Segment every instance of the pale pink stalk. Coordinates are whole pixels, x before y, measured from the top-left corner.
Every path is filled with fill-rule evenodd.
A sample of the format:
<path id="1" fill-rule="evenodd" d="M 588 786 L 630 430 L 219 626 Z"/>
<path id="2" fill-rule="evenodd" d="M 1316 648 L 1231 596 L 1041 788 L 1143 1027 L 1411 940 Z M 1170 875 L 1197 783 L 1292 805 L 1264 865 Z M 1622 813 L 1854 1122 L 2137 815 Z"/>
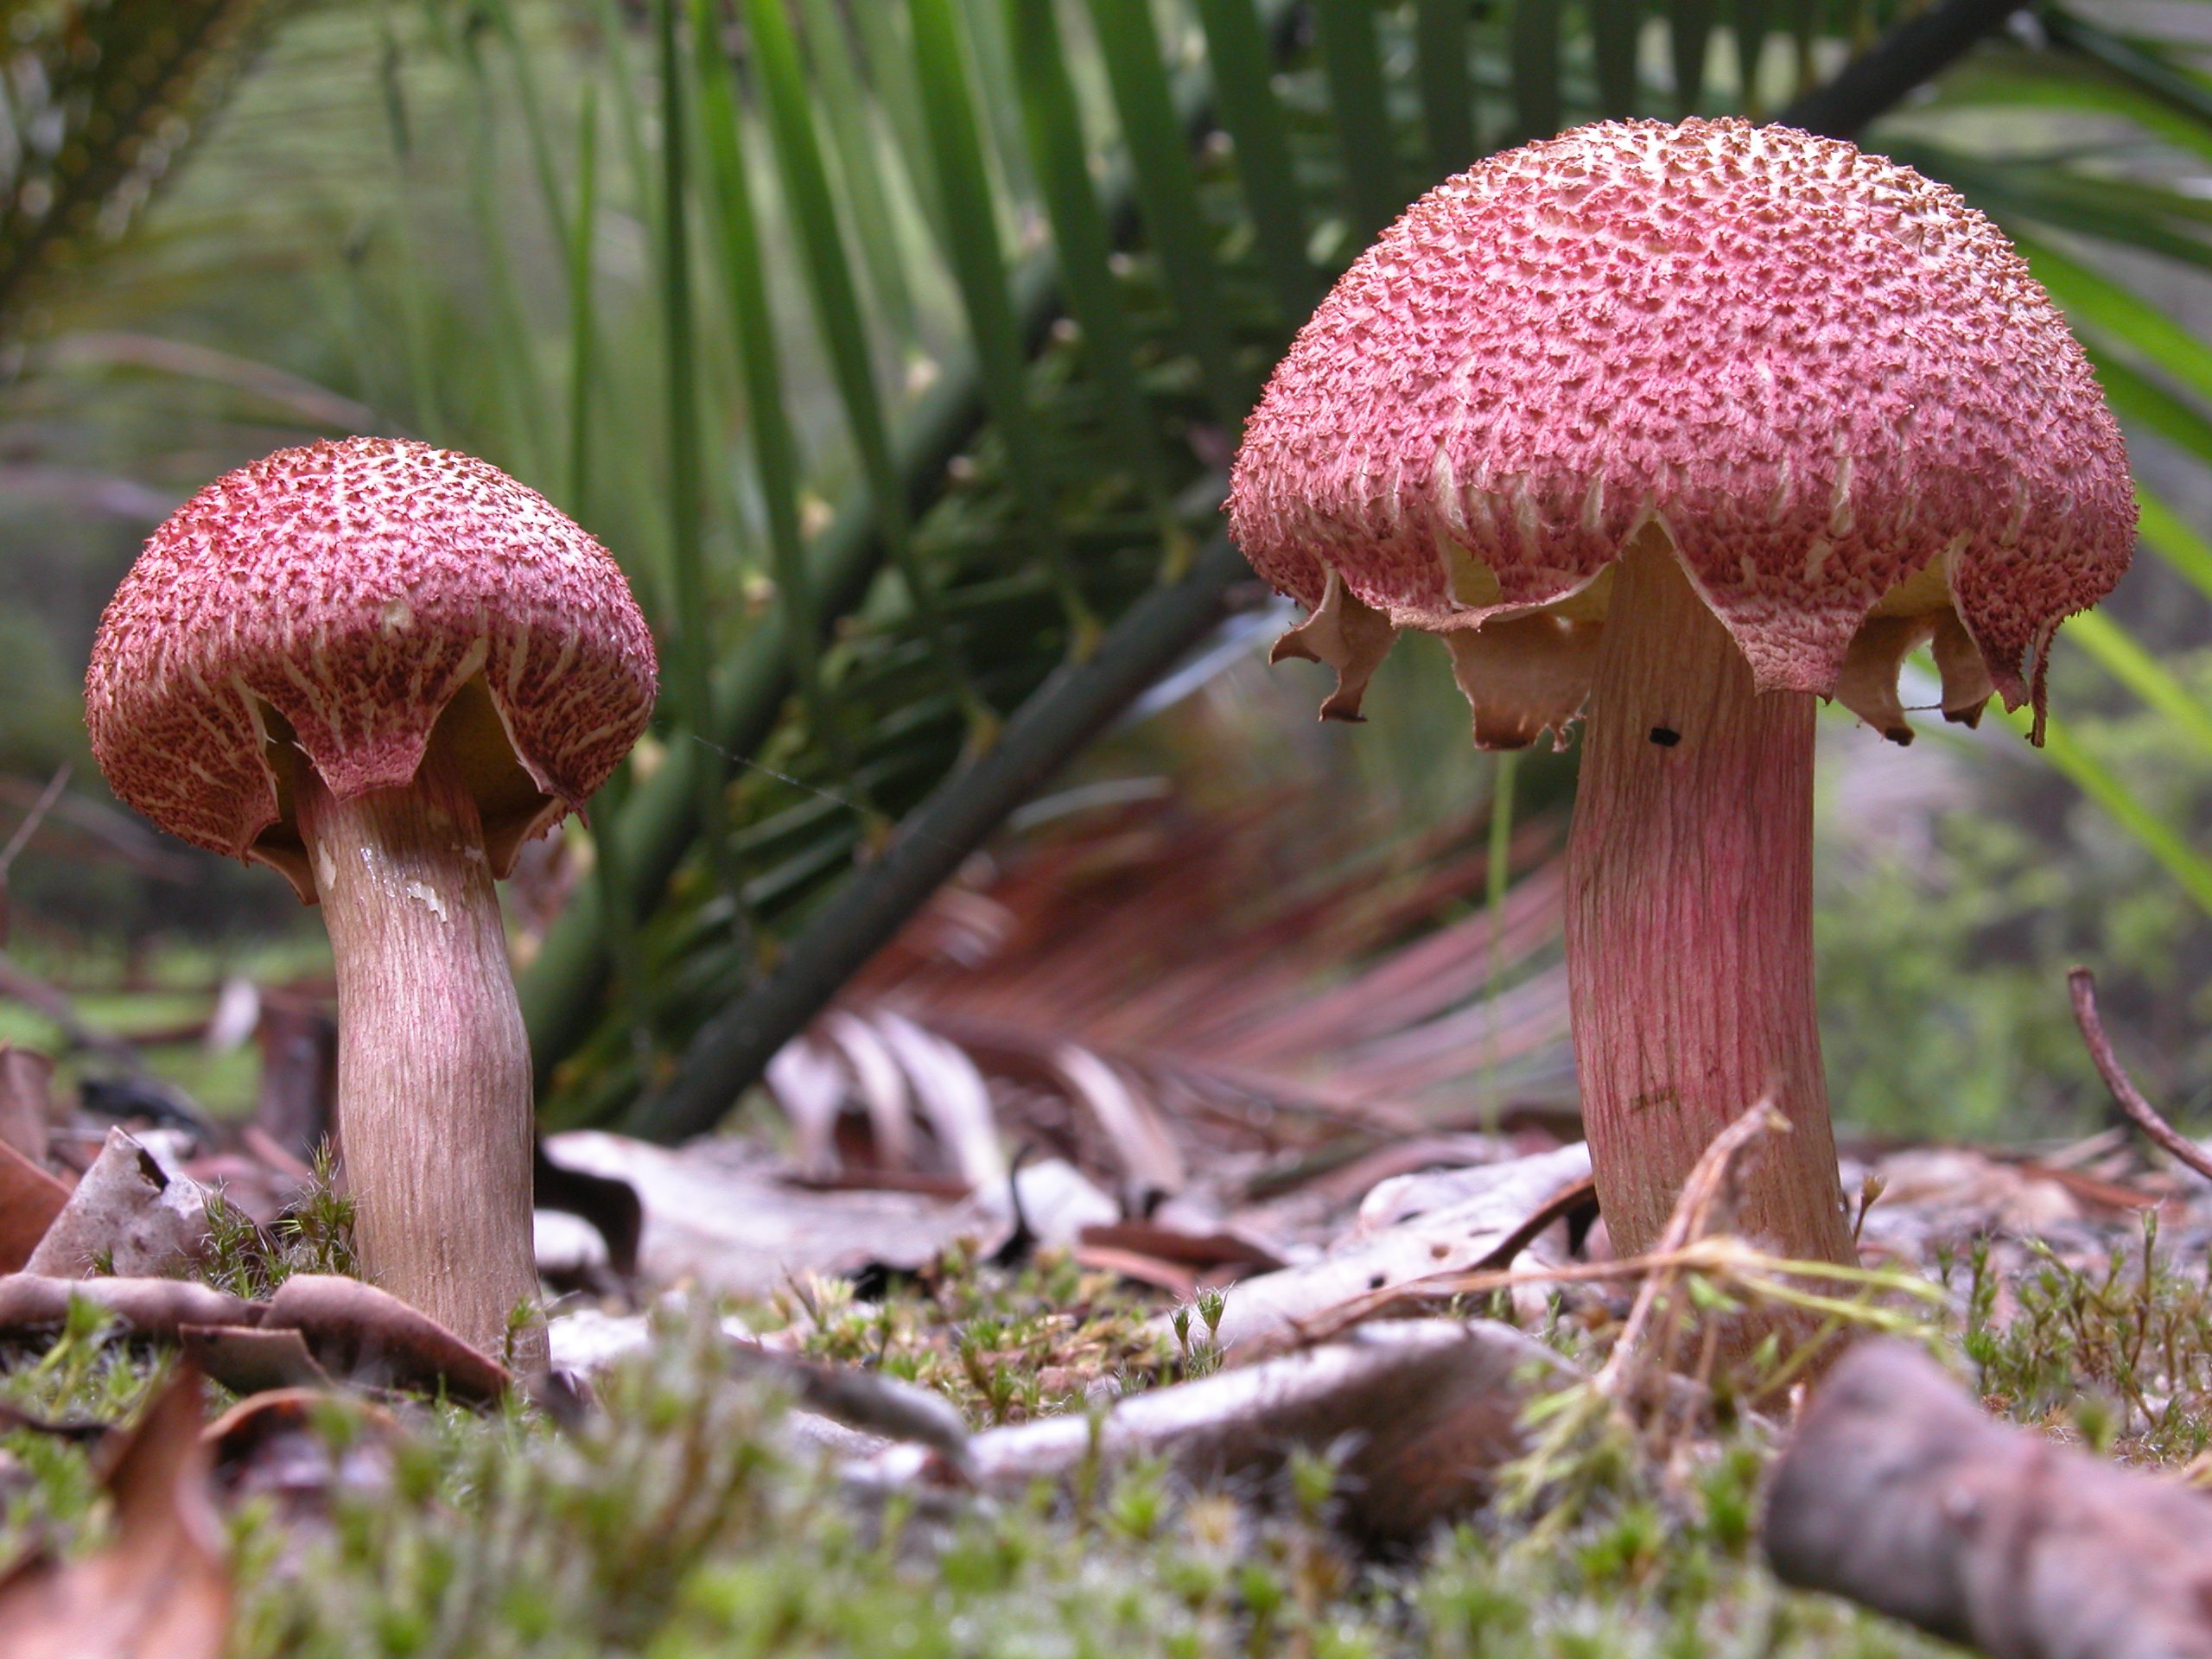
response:
<path id="1" fill-rule="evenodd" d="M 1813 696 L 1834 696 L 1897 741 L 1910 740 L 1897 677 L 1909 651 L 1932 650 L 1946 717 L 1972 724 L 1992 694 L 2042 714 L 2046 652 L 2058 622 L 2109 592 L 2133 550 L 2133 502 L 2120 435 L 2078 345 L 2000 232 L 1942 185 L 1843 143 L 1732 120 L 1598 124 L 1492 158 L 1423 197 L 1341 279 L 1277 369 L 1237 456 L 1230 505 L 1234 534 L 1258 571 L 1313 613 L 1277 647 L 1338 670 L 1325 715 L 1357 719 L 1364 687 L 1400 629 L 1436 632 L 1450 648 L 1480 746 L 1510 749 L 1591 717 L 1569 854 L 1568 959 L 1585 1116 L 1608 1227 L 1624 1249 L 1647 1245 L 1710 1135 L 1772 1088 L 1797 1132 L 1751 1179 L 1750 1224 L 1793 1254 L 1848 1257 L 1817 1044 L 1809 953 Z"/>

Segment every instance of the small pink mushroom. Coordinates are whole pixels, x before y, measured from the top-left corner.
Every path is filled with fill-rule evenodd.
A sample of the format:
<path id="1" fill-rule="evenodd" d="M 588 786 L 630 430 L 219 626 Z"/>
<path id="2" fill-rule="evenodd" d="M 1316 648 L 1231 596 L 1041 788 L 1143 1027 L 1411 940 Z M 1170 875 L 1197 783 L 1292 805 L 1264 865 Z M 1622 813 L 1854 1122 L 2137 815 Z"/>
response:
<path id="1" fill-rule="evenodd" d="M 1490 159 L 1418 201 L 1337 283 L 1275 372 L 1236 458 L 1230 510 L 1236 538 L 1259 572 L 1313 611 L 1276 651 L 1330 663 L 1340 680 L 1323 714 L 1356 719 L 1364 684 L 1402 628 L 1442 636 L 1484 747 L 1516 748 L 1590 714 L 1568 855 L 1568 963 L 1584 1117 L 1611 1236 L 1630 1251 L 1651 1243 L 1697 1154 L 1748 1104 L 1770 1090 L 1797 1131 L 1753 1178 L 1745 1224 L 1795 1255 L 1851 1261 L 1820 1060 L 1810 963 L 1813 698 L 1832 696 L 1899 743 L 1910 740 L 1897 681 L 1906 652 L 1932 646 L 1946 718 L 1973 724 L 1993 692 L 2042 716 L 2045 656 L 2058 622 L 2107 594 L 2130 559 L 2135 515 L 2121 437 L 2077 344 L 2001 232 L 1948 188 L 1847 143 L 1736 120 L 1597 124 Z"/>
<path id="2" fill-rule="evenodd" d="M 370 1277 L 486 1350 L 499 1352 L 512 1313 L 538 1294 L 531 1243 L 531 1074 L 493 880 L 509 873 L 519 846 L 582 804 L 645 728 L 657 691 L 654 646 L 621 573 L 602 547 L 539 496 L 485 462 L 413 442 L 361 437 L 283 451 L 210 484 L 158 529 L 104 613 L 86 679 L 87 721 L 95 756 L 119 798 L 193 844 L 278 868 L 308 903 L 322 902 L 340 997 L 338 1117 L 362 1264 Z M 516 1357 L 542 1355 L 542 1332 L 530 1326 Z"/>

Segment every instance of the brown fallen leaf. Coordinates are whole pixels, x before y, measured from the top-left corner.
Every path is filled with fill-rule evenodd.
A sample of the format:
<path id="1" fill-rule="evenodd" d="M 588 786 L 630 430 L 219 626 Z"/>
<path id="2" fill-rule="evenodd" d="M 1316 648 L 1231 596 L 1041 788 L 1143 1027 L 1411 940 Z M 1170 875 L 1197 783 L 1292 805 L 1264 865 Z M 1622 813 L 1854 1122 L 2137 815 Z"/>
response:
<path id="1" fill-rule="evenodd" d="M 392 1449 L 399 1430 L 391 1414 L 378 1405 L 356 1399 L 343 1401 L 323 1388 L 294 1388 L 262 1392 L 240 1402 L 206 1427 L 201 1436 L 213 1455 L 213 1484 L 227 1503 L 263 1497 L 275 1500 L 287 1519 L 287 1548 L 300 1542 L 292 1532 L 302 1520 L 327 1518 L 334 1492 L 377 1492 L 389 1487 L 392 1474 Z M 334 1442 L 328 1431 L 327 1413 L 341 1411 L 352 1427 Z"/>
<path id="2" fill-rule="evenodd" d="M 0 1141 L 0 1272 L 13 1273 L 23 1268 L 52 1224 L 69 1201 L 70 1188 L 10 1145 Z"/>
<path id="3" fill-rule="evenodd" d="M 1133 1252 L 1191 1268 L 1203 1274 L 1211 1269 L 1236 1269 L 1231 1277 L 1251 1272 L 1269 1272 L 1281 1269 L 1287 1264 L 1265 1243 L 1236 1231 L 1223 1230 L 1198 1233 L 1150 1221 L 1132 1221 L 1084 1226 L 1077 1236 L 1080 1244 Z"/>
<path id="4" fill-rule="evenodd" d="M 54 1062 L 46 1055 L 0 1041 L 0 1140 L 36 1165 L 44 1160 L 54 1109 L 52 1085 Z"/>
<path id="5" fill-rule="evenodd" d="M 135 1335 L 175 1340 L 196 1329 L 193 1340 L 219 1364 L 238 1363 L 242 1377 L 301 1381 L 298 1362 L 304 1355 L 330 1377 L 363 1387 L 445 1392 L 455 1400 L 479 1403 L 499 1397 L 512 1382 L 505 1368 L 416 1308 L 371 1285 L 335 1275 L 294 1275 L 265 1303 L 256 1303 L 188 1281 L 137 1278 L 69 1279 L 28 1274 L 0 1274 L 0 1337 L 41 1332 L 64 1322 L 72 1299 L 91 1302 L 111 1312 Z M 296 1352 L 287 1335 L 302 1344 Z"/>
<path id="6" fill-rule="evenodd" d="M 99 1154 L 23 1265 L 27 1271 L 57 1276 L 86 1276 L 96 1271 L 124 1276 L 161 1276 L 193 1259 L 208 1232 L 202 1195 L 195 1182 L 171 1177 L 140 1141 L 119 1128 L 110 1130 Z"/>
<path id="7" fill-rule="evenodd" d="M 512 1379 L 504 1366 L 410 1304 L 364 1281 L 336 1275 L 296 1274 L 281 1285 L 256 1321 L 264 1332 L 295 1330 L 303 1337 L 319 1364 L 333 1376 L 359 1384 L 416 1389 L 442 1389 L 454 1399 L 472 1402 L 489 1402 L 503 1395 Z"/>
<path id="8" fill-rule="evenodd" d="M 1179 1301 L 1187 1301 L 1196 1295 L 1200 1285 L 1199 1274 L 1189 1267 L 1138 1251 L 1105 1245 L 1079 1243 L 1071 1250 L 1071 1260 L 1085 1270 L 1112 1273 L 1122 1279 L 1166 1293 Z"/>
<path id="9" fill-rule="evenodd" d="M 249 1325 L 180 1325 L 177 1333 L 180 1346 L 187 1359 L 211 1378 L 242 1397 L 296 1389 L 330 1389 L 336 1386 L 314 1357 L 301 1332 L 296 1329 L 268 1330 Z"/>
<path id="10" fill-rule="evenodd" d="M 136 1335 L 174 1339 L 180 1325 L 223 1325 L 251 1322 L 256 1316 L 254 1304 L 203 1285 L 179 1280 L 134 1278 L 73 1279 L 18 1272 L 0 1276 L 0 1335 L 21 1335 L 41 1331 L 64 1323 L 73 1297 L 105 1308 Z"/>
<path id="11" fill-rule="evenodd" d="M 219 1659 L 232 1620 L 232 1586 L 209 1484 L 210 1454 L 201 1438 L 203 1384 L 197 1371 L 181 1366 L 116 1446 L 102 1482 L 113 1503 L 113 1536 L 92 1554 L 66 1563 L 36 1548 L 0 1576 L 0 1624 L 9 1659 Z"/>

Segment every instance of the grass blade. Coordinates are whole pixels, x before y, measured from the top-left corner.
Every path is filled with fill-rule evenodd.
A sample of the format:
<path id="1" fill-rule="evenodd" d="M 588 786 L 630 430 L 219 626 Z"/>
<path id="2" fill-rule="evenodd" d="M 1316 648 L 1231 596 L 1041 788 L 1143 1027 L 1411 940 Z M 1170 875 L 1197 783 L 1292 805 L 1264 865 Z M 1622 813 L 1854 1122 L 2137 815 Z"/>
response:
<path id="1" fill-rule="evenodd" d="M 2141 543 L 2148 546 L 2209 600 L 2212 600 L 2212 543 L 2208 543 L 2163 499 L 2138 483 L 2139 533 Z"/>
<path id="2" fill-rule="evenodd" d="M 899 24 L 904 10 L 893 0 L 876 0 L 847 10 L 847 15 L 855 25 L 865 53 L 868 83 L 896 140 L 896 150 L 925 215 L 936 234 L 939 247 L 950 249 L 952 237 L 933 169 L 929 162 L 930 143 L 912 60 L 912 47 Z"/>
<path id="3" fill-rule="evenodd" d="M 1740 98 L 1747 114 L 1753 119 L 1760 118 L 1759 72 L 1770 33 L 1772 0 L 1733 0 L 1732 27 L 1740 88 Z"/>
<path id="4" fill-rule="evenodd" d="M 1512 12 L 1510 56 L 1518 137 L 1526 140 L 1549 137 L 1560 130 L 1563 122 L 1560 87 L 1560 18 L 1558 0 L 1515 0 Z"/>
<path id="5" fill-rule="evenodd" d="M 888 421 L 874 377 L 869 339 L 813 123 L 812 99 L 783 0 L 745 0 L 743 6 L 787 203 L 794 215 L 817 320 L 866 475 L 880 512 L 887 550 L 951 684 L 968 709 L 978 737 L 987 734 L 994 721 L 943 619 L 934 587 L 916 556 L 905 501 L 891 459 Z"/>
<path id="6" fill-rule="evenodd" d="M 782 635 L 792 677 L 815 735 L 847 788 L 858 791 L 850 755 L 823 674 L 816 644 L 822 624 L 805 557 L 797 496 L 803 472 L 784 404 L 784 378 L 744 149 L 742 121 L 724 54 L 710 50 L 695 54 L 701 122 L 721 232 L 722 263 L 730 287 L 736 346 L 777 587 L 784 600 Z M 712 0 L 690 0 L 695 40 L 710 40 Z"/>
<path id="7" fill-rule="evenodd" d="M 598 105 L 596 89 L 587 86 L 581 107 L 578 128 L 578 205 L 575 219 L 566 229 L 570 334 L 569 372 L 568 447 L 565 472 L 565 505 L 572 516 L 588 524 L 591 519 L 590 416 L 595 387 L 594 371 L 597 353 L 594 253 L 597 230 L 598 142 Z"/>
<path id="8" fill-rule="evenodd" d="M 510 0 L 492 0 L 491 14 L 512 63 L 517 94 L 537 181 L 552 235 L 557 242 L 567 239 L 569 221 L 550 130 L 537 85 L 534 62 L 518 29 Z"/>
<path id="9" fill-rule="evenodd" d="M 2115 619 L 2100 611 L 2089 611 L 2068 620 L 2065 635 L 2143 701 L 2212 755 L 2212 709 Z"/>
<path id="10" fill-rule="evenodd" d="M 1363 245 L 1396 217 L 1409 200 L 1402 181 L 1376 39 L 1374 0 L 1318 0 L 1313 8 L 1313 26 L 1344 157 L 1347 200 L 1356 245 Z"/>
<path id="11" fill-rule="evenodd" d="M 472 218 L 485 257 L 498 384 L 505 410 L 508 457 L 514 469 L 526 476 L 540 474 L 550 449 L 544 419 L 545 404 L 533 359 L 532 336 L 512 255 L 502 200 L 496 112 L 489 71 L 474 44 L 464 44 L 464 55 L 476 92 L 472 105 L 476 118 L 469 150 L 467 173 Z"/>
<path id="12" fill-rule="evenodd" d="M 2037 277 L 2075 324 L 2123 346 L 2147 365 L 2185 385 L 2200 397 L 2212 401 L 2212 350 L 2169 313 L 2145 300 L 2111 278 L 2081 264 L 2035 237 L 2016 234 L 2013 240 Z"/>
<path id="13" fill-rule="evenodd" d="M 578 118 L 577 202 L 575 215 L 567 229 L 570 340 L 565 503 L 570 514 L 586 525 L 591 521 L 591 416 L 598 352 L 594 257 L 598 215 L 598 97 L 595 86 L 586 85 Z M 650 1043 L 650 1031 L 638 993 L 635 915 L 628 899 L 630 890 L 610 826 L 619 820 L 629 797 L 627 762 L 619 766 L 594 798 L 593 876 L 605 918 L 618 1017 L 630 1028 L 639 1052 Z"/>
<path id="14" fill-rule="evenodd" d="M 1211 232 L 1205 221 L 1183 122 L 1176 115 L 1149 5 L 1128 0 L 1091 0 L 1090 8 L 1133 169 L 1135 189 L 1184 335 L 1196 359 L 1217 420 L 1232 429 L 1240 424 L 1250 392 L 1236 369 L 1231 347 L 1221 321 L 1229 311 L 1220 287 Z"/>
<path id="15" fill-rule="evenodd" d="M 2212 864 L 2197 853 L 2184 836 L 2145 804 L 2128 786 L 2073 737 L 2070 724 L 2046 716 L 2043 757 L 2100 806 L 2178 882 L 2201 908 L 2212 915 Z M 2032 722 L 2031 712 L 2024 708 L 2003 717 L 2024 735 Z"/>
<path id="16" fill-rule="evenodd" d="M 1161 524 L 1166 569 L 1173 576 L 1190 555 L 1190 539 L 1175 519 L 1156 437 L 1156 423 L 1145 401 L 1138 377 L 1135 341 L 1111 273 L 1109 231 L 1093 187 L 1080 118 L 1053 0 L 1007 0 L 1014 83 L 1019 90 L 1031 153 L 1059 253 L 1059 266 L 1071 315 L 1082 330 L 1084 357 L 1103 389 L 1109 425 L 1125 463 Z"/>
<path id="17" fill-rule="evenodd" d="M 1714 0 L 1669 0 L 1668 13 L 1669 54 L 1674 75 L 1675 110 L 1679 118 L 1695 114 L 1704 95 L 1707 58 L 1714 19 Z"/>
<path id="18" fill-rule="evenodd" d="M 2116 34 L 2064 8 L 2053 5 L 2041 19 L 2053 43 L 2094 63 L 2110 77 L 2164 105 L 2201 129 L 2212 126 L 2212 84 L 2152 49 Z"/>
<path id="19" fill-rule="evenodd" d="M 868 103 L 854 65 L 849 41 L 830 0 L 801 0 L 801 15 L 818 90 L 816 102 L 823 111 L 837 157 L 838 172 L 873 292 L 891 334 L 904 347 L 911 347 L 918 337 L 914 304 L 904 269 L 904 254 L 894 234 L 895 219 L 881 179 L 882 163 L 868 120 Z"/>
<path id="20" fill-rule="evenodd" d="M 1464 0 L 1415 0 L 1415 48 L 1432 183 L 1471 167 L 1478 156 L 1474 115 L 1474 94 L 1468 61 L 1470 10 Z"/>
<path id="21" fill-rule="evenodd" d="M 917 75 L 946 217 L 954 229 L 953 262 L 994 422 L 1006 451 L 1010 481 L 1019 499 L 1026 535 L 1052 575 L 1069 626 L 1072 654 L 1086 658 L 1095 645 L 1100 629 L 1077 583 L 1029 404 L 1025 355 L 1014 315 L 971 94 L 963 65 L 953 0 L 911 0 Z"/>
<path id="22" fill-rule="evenodd" d="M 689 236 L 687 127 L 683 102 L 684 66 L 678 42 L 677 0 L 658 0 L 656 12 L 661 102 L 662 186 L 659 211 L 661 307 L 664 334 L 666 413 L 670 459 L 668 508 L 673 613 L 674 674 L 679 734 L 708 730 L 712 718 L 709 673 L 711 598 L 706 578 L 701 518 L 703 467 L 697 398 Z M 696 806 L 710 857 L 724 861 L 728 839 L 724 794 L 711 770 L 699 768 Z M 721 880 L 734 894 L 735 872 L 718 862 Z"/>
<path id="23" fill-rule="evenodd" d="M 2113 410 L 2125 423 L 2140 424 L 2207 463 L 2212 463 L 2212 423 L 2199 409 L 2103 347 L 2094 338 L 2082 340 L 2083 351 L 2093 366 Z"/>
<path id="24" fill-rule="evenodd" d="M 1611 118 L 1630 118 L 1637 113 L 1639 86 L 1637 57 L 1643 22 L 1643 0 L 1590 0 L 1590 24 L 1592 40 L 1593 67 L 1602 113 Z"/>
<path id="25" fill-rule="evenodd" d="M 1307 254 L 1304 203 L 1300 195 L 1283 113 L 1272 86 L 1274 62 L 1262 25 L 1250 0 L 1197 0 L 1213 73 L 1220 119 L 1235 144 L 1239 176 L 1268 278 L 1286 319 L 1294 322 L 1306 315 L 1318 292 L 1317 276 Z M 1424 3 L 1450 5 L 1454 0 L 1424 0 Z"/>

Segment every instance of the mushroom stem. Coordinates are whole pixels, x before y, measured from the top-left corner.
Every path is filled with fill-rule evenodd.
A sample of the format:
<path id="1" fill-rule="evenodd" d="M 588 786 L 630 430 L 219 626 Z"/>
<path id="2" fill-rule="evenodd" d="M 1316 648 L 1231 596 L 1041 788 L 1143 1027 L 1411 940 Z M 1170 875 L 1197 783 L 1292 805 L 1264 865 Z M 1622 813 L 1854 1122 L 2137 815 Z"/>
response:
<path id="1" fill-rule="evenodd" d="M 1740 650 L 1690 585 L 1662 532 L 1640 536 L 1618 564 L 1599 654 L 1568 851 L 1567 966 L 1582 1109 L 1602 1211 L 1616 1249 L 1639 1253 L 1655 1243 L 1690 1170 L 1713 1138 L 1761 1095 L 1770 1095 L 1795 1132 L 1770 1144 L 1746 1179 L 1738 1228 L 1789 1256 L 1853 1263 L 1823 1078 L 1812 983 L 1811 906 L 1814 701 L 1809 695 L 1758 692 Z"/>
<path id="2" fill-rule="evenodd" d="M 412 785 L 337 799 L 306 763 L 294 768 L 298 819 L 332 942 L 339 995 L 338 1122 L 364 1274 L 487 1352 L 524 1368 L 543 1361 L 543 1326 L 533 1319 L 506 1348 L 512 1310 L 539 1297 L 532 1243 L 532 1100 L 531 1065 L 478 810 L 460 760 L 435 734 Z"/>

